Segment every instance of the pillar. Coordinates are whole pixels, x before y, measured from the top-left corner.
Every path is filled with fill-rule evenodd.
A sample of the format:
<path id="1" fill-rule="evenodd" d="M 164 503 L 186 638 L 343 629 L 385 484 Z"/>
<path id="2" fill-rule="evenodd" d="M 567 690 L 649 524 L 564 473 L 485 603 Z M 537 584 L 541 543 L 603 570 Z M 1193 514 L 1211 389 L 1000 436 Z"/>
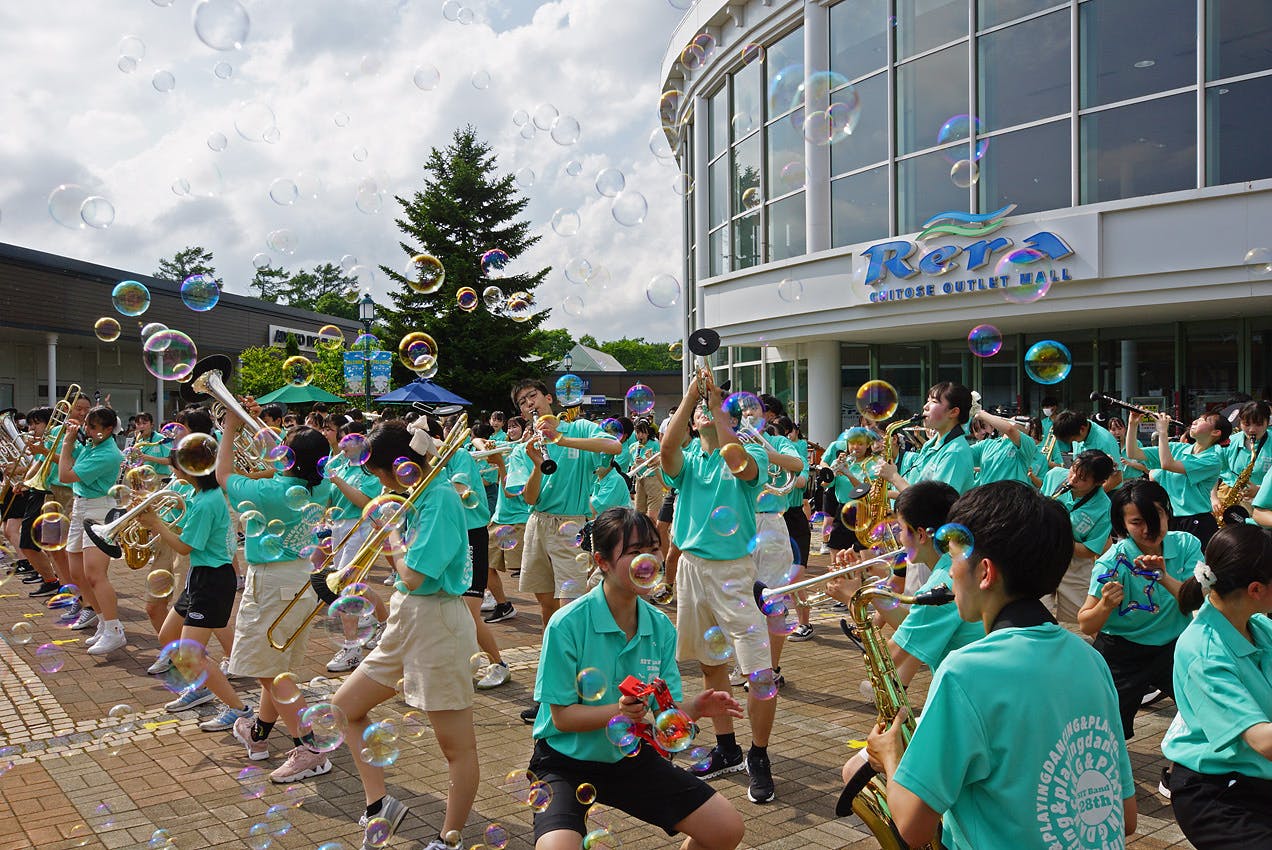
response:
<path id="1" fill-rule="evenodd" d="M 805 139 L 804 150 L 807 179 L 805 195 L 806 211 L 806 250 L 809 255 L 831 248 L 830 194 L 830 146 L 818 145 Z M 813 111 L 825 111 L 830 103 L 828 93 L 818 91 L 809 81 L 812 74 L 829 67 L 829 8 L 816 0 L 805 0 L 804 9 L 805 91 L 809 93 L 805 107 L 805 118 Z"/>
<path id="2" fill-rule="evenodd" d="M 1137 344 L 1134 340 L 1123 339 L 1120 344 L 1120 398 L 1126 400 L 1138 394 Z"/>
<path id="3" fill-rule="evenodd" d="M 841 386 L 840 344 L 834 340 L 820 340 L 803 344 L 808 363 L 808 414 L 805 429 L 808 439 L 826 446 L 840 433 Z"/>
<path id="4" fill-rule="evenodd" d="M 155 417 L 154 421 L 156 430 L 166 422 L 165 415 L 165 383 L 162 379 L 156 378 L 156 400 Z M 143 409 L 144 407 L 144 398 L 143 400 Z"/>
<path id="5" fill-rule="evenodd" d="M 57 389 L 57 356 L 58 334 L 49 332 L 46 336 L 47 344 L 48 406 L 53 407 L 61 399 Z"/>
<path id="6" fill-rule="evenodd" d="M 694 183 L 695 189 L 692 194 L 693 214 L 693 230 L 691 237 L 696 247 L 692 298 L 686 299 L 689 309 L 686 316 L 685 340 L 693 330 L 709 326 L 704 310 L 704 295 L 701 284 L 709 275 L 710 265 L 709 214 L 709 185 L 708 104 L 700 91 L 694 94 L 692 133 L 692 161 L 683 163 Z M 690 376 L 697 366 L 697 358 L 686 348 L 682 365 L 682 381 L 687 385 Z"/>

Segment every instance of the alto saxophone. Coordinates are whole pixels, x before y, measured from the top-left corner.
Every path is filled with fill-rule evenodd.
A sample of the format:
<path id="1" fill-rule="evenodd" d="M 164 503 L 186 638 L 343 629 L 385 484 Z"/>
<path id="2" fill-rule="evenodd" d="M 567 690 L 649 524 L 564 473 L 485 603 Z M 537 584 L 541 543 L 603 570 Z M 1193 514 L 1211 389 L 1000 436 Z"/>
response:
<path id="1" fill-rule="evenodd" d="M 862 545 L 868 547 L 896 542 L 887 539 L 888 535 L 875 533 L 881 526 L 885 527 L 892 517 L 888 495 L 888 482 L 879 475 L 875 475 L 870 483 L 869 490 L 864 498 L 864 507 L 868 519 L 863 523 L 859 523 L 855 531 L 857 538 Z M 897 432 L 922 420 L 923 414 L 918 412 L 908 419 L 896 421 L 885 430 L 883 453 L 883 462 L 887 464 L 894 463 L 897 455 L 894 438 Z"/>
<path id="2" fill-rule="evenodd" d="M 903 708 L 908 711 L 902 729 L 903 744 L 908 746 L 916 727 L 916 722 L 881 629 L 874 624 L 869 607 L 874 599 L 886 599 L 909 605 L 942 605 L 954 600 L 950 588 L 943 584 L 923 593 L 911 596 L 892 592 L 881 584 L 863 586 L 852 597 L 849 607 L 856 629 L 855 639 L 862 651 L 875 698 L 878 724 L 891 725 Z M 902 839 L 891 817 L 887 801 L 886 783 L 867 764 L 844 790 L 836 810 L 837 814 L 845 814 L 848 807 L 861 818 L 884 850 L 907 850 L 910 846 Z M 939 837 L 921 846 L 926 850 L 941 850 Z"/>
<path id="3" fill-rule="evenodd" d="M 1230 515 L 1235 519 L 1239 517 L 1243 519 L 1249 516 L 1243 507 L 1238 507 L 1243 500 L 1245 490 L 1248 485 L 1257 461 L 1258 453 L 1258 447 L 1251 444 L 1251 460 L 1238 476 L 1230 487 L 1219 482 L 1216 487 L 1220 508 L 1213 513 L 1219 527 L 1225 527 Z"/>

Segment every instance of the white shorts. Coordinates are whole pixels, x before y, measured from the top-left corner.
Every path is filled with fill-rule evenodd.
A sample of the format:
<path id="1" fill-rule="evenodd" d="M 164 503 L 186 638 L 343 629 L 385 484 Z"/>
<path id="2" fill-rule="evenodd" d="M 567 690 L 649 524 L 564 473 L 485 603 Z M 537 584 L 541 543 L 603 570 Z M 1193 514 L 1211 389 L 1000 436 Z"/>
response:
<path id="1" fill-rule="evenodd" d="M 367 522 L 362 524 L 336 552 L 334 566 L 337 572 L 344 569 L 357 553 L 366 539 L 371 528 L 371 523 Z M 332 546 L 340 544 L 359 521 L 356 517 L 355 519 L 336 520 L 332 525 Z"/>
<path id="2" fill-rule="evenodd" d="M 754 561 L 750 556 L 734 560 L 708 560 L 682 551 L 676 578 L 677 628 L 677 658 L 682 661 L 697 660 L 704 666 L 719 666 L 724 663 L 711 650 L 704 633 L 713 626 L 719 626 L 731 640 L 739 667 L 745 675 L 772 667 L 770 641 L 765 618 L 754 601 L 753 588 L 756 577 Z"/>
<path id="3" fill-rule="evenodd" d="M 1094 559 L 1074 557 L 1061 580 L 1056 593 L 1052 595 L 1053 605 L 1047 607 L 1052 607 L 1057 620 L 1063 623 L 1076 624 L 1079 611 L 1089 595 L 1091 573 L 1094 566 Z"/>
<path id="4" fill-rule="evenodd" d="M 551 594 L 557 599 L 569 600 L 585 595 L 589 562 L 586 553 L 558 529 L 563 522 L 572 521 L 581 529 L 588 518 L 581 516 L 554 515 L 532 512 L 529 517 L 525 529 L 519 590 L 524 593 Z"/>
<path id="5" fill-rule="evenodd" d="M 101 497 L 90 499 L 74 497 L 65 551 L 69 553 L 81 553 L 86 548 L 96 548 L 84 530 L 83 523 L 87 518 L 95 523 L 104 523 L 107 513 L 116 506 L 115 500 L 108 497 Z"/>
<path id="6" fill-rule="evenodd" d="M 438 595 L 421 596 L 395 593 L 390 603 L 389 616 L 379 644 L 361 663 L 358 669 L 375 682 L 396 690 L 400 679 L 403 698 L 407 704 L 425 711 L 458 710 L 471 707 L 474 696 L 471 659 L 479 650 L 474 622 L 464 598 Z"/>

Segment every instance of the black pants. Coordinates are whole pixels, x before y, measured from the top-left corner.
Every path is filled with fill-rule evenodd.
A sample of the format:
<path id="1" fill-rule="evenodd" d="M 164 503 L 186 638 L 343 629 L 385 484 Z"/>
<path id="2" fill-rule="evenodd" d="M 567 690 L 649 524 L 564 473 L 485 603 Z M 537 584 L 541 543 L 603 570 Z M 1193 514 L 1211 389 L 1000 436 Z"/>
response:
<path id="1" fill-rule="evenodd" d="M 1217 521 L 1211 513 L 1206 513 L 1184 516 L 1175 516 L 1170 523 L 1170 530 L 1187 532 L 1198 538 L 1204 551 L 1210 539 L 1218 530 Z"/>
<path id="2" fill-rule="evenodd" d="M 801 506 L 787 508 L 783 515 L 789 535 L 796 545 L 798 552 L 798 563 L 803 566 L 807 566 L 810 551 L 811 539 L 811 530 L 809 520 L 805 515 Z"/>
<path id="3" fill-rule="evenodd" d="M 1199 850 L 1272 850 L 1272 781 L 1231 773 L 1220 775 L 1199 774 L 1177 763 L 1172 766 L 1170 779 L 1171 803 L 1177 823 L 1187 839 Z"/>
<path id="4" fill-rule="evenodd" d="M 1134 719 L 1145 694 L 1157 688 L 1174 699 L 1172 675 L 1175 640 L 1161 646 L 1139 644 L 1122 637 L 1101 632 L 1092 644 L 1109 666 L 1117 693 L 1125 738 L 1130 741 L 1134 733 Z"/>

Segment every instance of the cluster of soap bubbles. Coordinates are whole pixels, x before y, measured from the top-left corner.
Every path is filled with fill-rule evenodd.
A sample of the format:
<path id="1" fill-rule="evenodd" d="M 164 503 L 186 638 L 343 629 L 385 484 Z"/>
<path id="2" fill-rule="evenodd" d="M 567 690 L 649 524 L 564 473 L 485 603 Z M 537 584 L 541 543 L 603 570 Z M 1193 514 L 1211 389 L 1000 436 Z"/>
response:
<path id="1" fill-rule="evenodd" d="M 512 118 L 514 125 L 520 128 L 519 134 L 522 139 L 527 140 L 533 139 L 539 132 L 546 132 L 553 142 L 563 147 L 569 147 L 577 143 L 581 137 L 581 124 L 575 117 L 561 113 L 552 103 L 539 103 L 531 113 L 521 108 L 515 111 Z"/>
<path id="2" fill-rule="evenodd" d="M 980 162 L 988 151 L 989 140 L 983 137 L 983 128 L 981 120 L 975 115 L 959 114 L 947 118 L 938 129 L 936 143 L 942 145 L 975 138 L 974 146 L 962 145 L 954 145 L 943 150 L 941 155 L 950 165 L 950 180 L 959 188 L 969 188 L 979 182 L 980 172 Z"/>
<path id="3" fill-rule="evenodd" d="M 91 193 L 82 186 L 72 183 L 63 183 L 54 188 L 48 198 L 48 210 L 55 222 L 69 229 L 81 229 L 86 226 L 101 230 L 109 228 L 115 222 L 115 209 L 112 203 L 103 196 Z"/>

